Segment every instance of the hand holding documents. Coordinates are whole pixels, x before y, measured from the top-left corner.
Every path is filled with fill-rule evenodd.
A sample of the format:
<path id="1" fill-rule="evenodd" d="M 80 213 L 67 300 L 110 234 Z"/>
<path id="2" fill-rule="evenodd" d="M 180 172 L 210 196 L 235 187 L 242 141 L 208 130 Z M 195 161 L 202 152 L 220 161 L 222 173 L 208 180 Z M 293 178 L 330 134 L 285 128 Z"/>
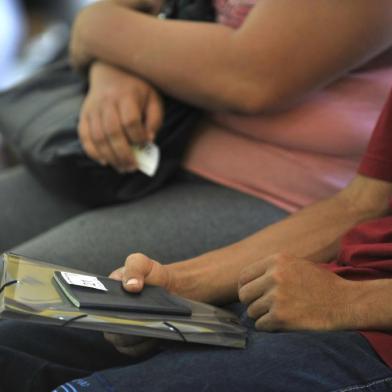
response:
<path id="1" fill-rule="evenodd" d="M 145 287 L 142 293 L 136 294 L 125 292 L 120 282 L 107 278 L 68 268 L 33 260 L 6 252 L 3 256 L 3 264 L 0 268 L 0 318 L 19 319 L 32 322 L 65 326 L 148 337 L 242 348 L 246 346 L 246 329 L 240 325 L 236 315 L 216 307 L 186 299 L 169 293 L 161 287 L 151 286 Z"/>
<path id="2" fill-rule="evenodd" d="M 77 274 L 71 274 L 72 281 L 69 277 L 71 273 L 56 271 L 54 273 L 54 279 L 68 299 L 78 308 L 82 308 L 109 310 L 118 310 L 149 313 L 155 313 L 165 315 L 174 314 L 186 316 L 191 316 L 191 308 L 187 306 L 179 300 L 169 294 L 163 288 L 155 286 L 146 286 L 142 292 L 137 294 L 132 294 L 125 291 L 122 286 L 121 282 L 105 277 L 99 277 Z"/>

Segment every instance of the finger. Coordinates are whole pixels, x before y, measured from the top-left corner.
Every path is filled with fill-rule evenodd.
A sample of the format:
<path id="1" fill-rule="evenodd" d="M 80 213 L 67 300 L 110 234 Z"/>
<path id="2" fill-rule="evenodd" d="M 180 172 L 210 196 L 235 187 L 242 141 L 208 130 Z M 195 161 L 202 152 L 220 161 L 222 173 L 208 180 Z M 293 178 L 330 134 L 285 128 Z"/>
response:
<path id="1" fill-rule="evenodd" d="M 163 287 L 172 291 L 170 275 L 168 270 L 158 262 L 140 253 L 129 255 L 126 261 L 123 278 L 123 283 L 126 290 L 131 291 L 138 292 L 143 289 L 144 283 Z"/>
<path id="2" fill-rule="evenodd" d="M 78 129 L 79 139 L 84 150 L 87 156 L 96 161 L 100 161 L 100 155 L 93 142 L 90 134 L 90 130 L 89 123 L 87 119 L 84 115 L 82 115 L 79 120 Z"/>
<path id="3" fill-rule="evenodd" d="M 131 335 L 111 333 L 105 332 L 104 337 L 110 344 L 114 345 L 117 350 L 122 353 L 134 357 L 139 357 L 146 354 L 158 345 L 158 340 L 154 339 Z"/>
<path id="4" fill-rule="evenodd" d="M 112 166 L 116 166 L 117 163 L 115 155 L 111 148 L 110 144 L 103 129 L 103 126 L 101 120 L 101 113 L 96 112 L 88 116 L 89 126 L 90 126 L 91 138 L 93 142 L 95 147 L 99 154 L 101 163 L 106 165 L 109 164 Z"/>
<path id="5" fill-rule="evenodd" d="M 145 128 L 147 133 L 147 137 L 150 142 L 154 140 L 157 133 L 163 122 L 164 113 L 163 106 L 162 102 L 158 94 L 152 91 L 149 97 L 145 110 Z"/>
<path id="6" fill-rule="evenodd" d="M 136 166 L 133 157 L 131 147 L 124 132 L 116 106 L 110 103 L 107 103 L 102 115 L 104 130 L 116 157 L 116 161 L 118 164 L 117 168 L 123 171 L 131 172 L 136 170 Z"/>
<path id="7" fill-rule="evenodd" d="M 251 264 L 245 268 L 240 272 L 239 280 L 238 282 L 240 287 L 261 276 L 265 274 L 269 267 L 274 261 L 274 256 L 271 256 Z"/>
<path id="8" fill-rule="evenodd" d="M 138 336 L 125 334 L 111 333 L 105 332 L 104 334 L 104 338 L 110 343 L 116 346 L 120 346 L 125 347 L 138 344 L 144 341 L 146 339 L 145 338 Z"/>
<path id="9" fill-rule="evenodd" d="M 146 339 L 146 340 L 138 344 L 126 346 L 115 346 L 118 351 L 123 354 L 130 356 L 134 358 L 138 358 L 143 356 L 150 352 L 157 347 L 158 343 L 158 341 L 154 339 Z"/>
<path id="10" fill-rule="evenodd" d="M 129 346 L 123 347 L 125 346 L 118 346 L 116 345 L 115 347 L 117 351 L 121 353 L 122 354 L 132 357 L 135 357 L 135 355 L 131 346 L 127 347 Z"/>
<path id="11" fill-rule="evenodd" d="M 283 330 L 282 325 L 274 319 L 274 318 L 271 313 L 265 313 L 265 314 L 258 318 L 255 323 L 255 328 L 258 330 L 270 332 L 274 332 L 279 330 Z"/>
<path id="12" fill-rule="evenodd" d="M 125 267 L 123 277 L 123 285 L 126 290 L 132 292 L 139 292 L 143 289 L 145 280 L 151 272 L 153 267 L 153 260 L 152 260 L 143 254 L 139 253 L 135 253 L 128 256 L 125 263 Z"/>
<path id="13" fill-rule="evenodd" d="M 109 276 L 109 278 L 116 280 L 121 281 L 123 280 L 124 268 L 124 266 L 113 271 Z"/>
<path id="14" fill-rule="evenodd" d="M 143 144 L 147 142 L 147 136 L 145 130 L 144 132 L 142 117 L 142 109 L 138 105 L 133 99 L 128 98 L 122 100 L 119 104 L 119 109 L 121 121 L 122 126 L 125 130 L 128 140 L 132 144 Z"/>
<path id="15" fill-rule="evenodd" d="M 253 319 L 257 319 L 269 312 L 273 303 L 273 298 L 271 294 L 272 293 L 268 293 L 258 298 L 249 305 L 247 309 L 247 313 L 249 317 Z"/>
<path id="16" fill-rule="evenodd" d="M 263 276 L 257 278 L 241 287 L 238 292 L 240 302 L 248 305 L 264 295 L 271 287 L 272 285 L 269 279 L 265 275 L 261 275 Z"/>
<path id="17" fill-rule="evenodd" d="M 158 346 L 159 340 L 146 338 L 141 342 L 133 346 L 133 350 L 132 352 L 134 357 L 141 357 L 145 355 L 153 350 Z"/>

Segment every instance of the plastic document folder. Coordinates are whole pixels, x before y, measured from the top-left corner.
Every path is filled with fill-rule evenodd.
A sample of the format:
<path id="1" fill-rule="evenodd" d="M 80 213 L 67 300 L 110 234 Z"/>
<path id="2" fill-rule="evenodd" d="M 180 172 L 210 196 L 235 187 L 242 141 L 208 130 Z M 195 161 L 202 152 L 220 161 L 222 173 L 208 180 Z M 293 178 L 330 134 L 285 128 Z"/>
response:
<path id="1" fill-rule="evenodd" d="M 246 328 L 240 325 L 238 318 L 233 314 L 223 309 L 170 294 L 161 288 L 156 287 L 152 289 L 155 297 L 148 298 L 149 292 L 143 293 L 145 300 L 149 300 L 153 306 L 157 300 L 163 310 L 145 311 L 140 307 L 117 310 L 101 308 L 79 307 L 75 305 L 55 279 L 55 272 L 61 271 L 67 273 L 80 274 L 95 279 L 97 275 L 31 259 L 25 257 L 5 252 L 2 256 L 2 262 L 0 266 L 0 318 L 7 319 L 19 319 L 24 321 L 124 334 L 128 334 L 155 338 L 240 348 L 244 348 L 246 344 Z M 131 300 L 137 304 L 138 294 L 123 293 L 124 295 L 135 296 Z M 175 311 L 165 311 L 168 303 L 170 308 Z M 163 298 L 156 298 L 157 294 Z"/>

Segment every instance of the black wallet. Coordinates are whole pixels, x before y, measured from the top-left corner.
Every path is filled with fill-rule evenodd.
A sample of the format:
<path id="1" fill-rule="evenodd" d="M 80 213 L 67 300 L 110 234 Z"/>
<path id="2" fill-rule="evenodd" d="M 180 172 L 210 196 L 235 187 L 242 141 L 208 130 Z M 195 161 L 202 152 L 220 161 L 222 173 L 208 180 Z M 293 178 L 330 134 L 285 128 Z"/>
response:
<path id="1" fill-rule="evenodd" d="M 121 282 L 105 277 L 97 276 L 97 279 L 103 284 L 107 291 L 70 284 L 65 280 L 60 271 L 54 271 L 54 279 L 61 291 L 70 301 L 74 305 L 79 308 L 85 308 L 103 310 L 122 311 L 174 315 L 189 316 L 192 314 L 191 308 L 183 303 L 180 298 L 173 296 L 161 287 L 146 285 L 141 293 L 130 293 L 124 290 Z"/>

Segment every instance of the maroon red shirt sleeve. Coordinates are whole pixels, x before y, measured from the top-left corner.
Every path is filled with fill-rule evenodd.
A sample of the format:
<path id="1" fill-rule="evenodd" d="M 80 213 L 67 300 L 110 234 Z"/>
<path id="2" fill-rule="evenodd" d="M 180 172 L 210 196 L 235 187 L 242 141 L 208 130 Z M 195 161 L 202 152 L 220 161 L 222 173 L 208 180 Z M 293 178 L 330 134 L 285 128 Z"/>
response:
<path id="1" fill-rule="evenodd" d="M 378 121 L 369 143 L 367 150 L 361 162 L 358 172 L 362 175 L 392 182 L 392 91 L 387 102 Z"/>

